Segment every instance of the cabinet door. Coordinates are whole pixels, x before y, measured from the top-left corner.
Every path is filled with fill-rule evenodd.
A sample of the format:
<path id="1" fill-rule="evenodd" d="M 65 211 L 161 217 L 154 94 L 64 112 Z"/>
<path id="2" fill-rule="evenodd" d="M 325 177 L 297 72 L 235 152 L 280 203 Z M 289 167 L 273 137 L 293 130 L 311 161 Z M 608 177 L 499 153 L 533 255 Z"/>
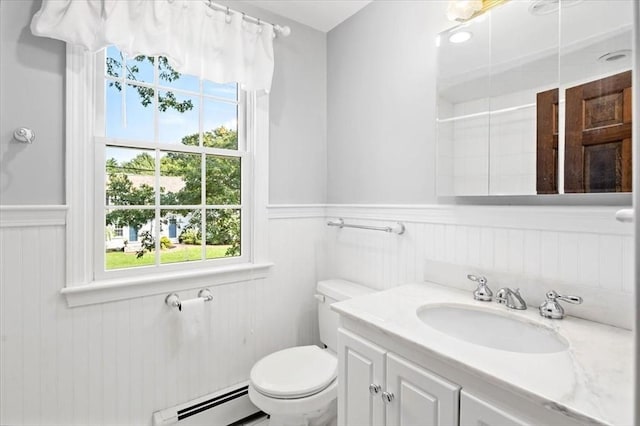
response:
<path id="1" fill-rule="evenodd" d="M 384 388 L 384 372 L 385 350 L 378 346 L 366 340 L 343 329 L 338 329 L 338 359 L 339 363 L 338 384 L 338 426 L 376 426 L 384 424 L 384 406 L 380 395 Z M 378 385 L 380 390 L 376 393 L 372 393 L 369 389 L 370 385 Z"/>
<path id="2" fill-rule="evenodd" d="M 411 426 L 434 426 L 438 425 L 449 426 L 458 424 L 458 407 L 460 387 L 427 370 L 420 367 L 393 354 L 387 353 L 386 392 L 393 395 L 392 400 L 387 402 L 386 415 L 386 426 Z"/>
<path id="3" fill-rule="evenodd" d="M 530 424 L 523 419 L 517 417 L 490 403 L 471 394 L 467 390 L 462 390 L 460 400 L 460 426 L 527 426 Z"/>

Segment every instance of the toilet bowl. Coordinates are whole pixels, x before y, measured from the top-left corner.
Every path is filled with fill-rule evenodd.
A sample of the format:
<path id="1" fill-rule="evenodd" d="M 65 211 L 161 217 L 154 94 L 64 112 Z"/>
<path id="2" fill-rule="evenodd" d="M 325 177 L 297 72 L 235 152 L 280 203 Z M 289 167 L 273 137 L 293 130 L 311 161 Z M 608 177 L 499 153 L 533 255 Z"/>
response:
<path id="1" fill-rule="evenodd" d="M 253 367 L 250 374 L 249 396 L 254 405 L 270 415 L 270 426 L 327 426 L 336 424 L 337 416 L 337 377 L 338 363 L 336 354 L 338 315 L 330 310 L 330 305 L 334 302 L 370 293 L 374 290 L 357 284 L 342 280 L 319 281 L 317 288 L 318 309 L 321 341 L 328 346 L 326 350 L 314 345 L 293 347 L 274 352 L 258 361 Z"/>

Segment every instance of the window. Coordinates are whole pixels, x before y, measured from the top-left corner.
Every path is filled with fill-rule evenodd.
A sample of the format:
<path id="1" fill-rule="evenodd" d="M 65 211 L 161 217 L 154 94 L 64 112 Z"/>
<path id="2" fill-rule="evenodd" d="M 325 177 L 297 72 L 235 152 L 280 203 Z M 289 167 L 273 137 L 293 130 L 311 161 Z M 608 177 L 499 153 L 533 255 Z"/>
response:
<path id="1" fill-rule="evenodd" d="M 96 199 L 108 201 L 106 205 L 96 206 L 97 221 L 103 222 L 105 227 L 127 227 L 129 231 L 127 248 L 121 252 L 110 250 L 106 244 L 102 256 L 96 256 L 97 268 L 105 271 L 190 262 L 201 262 L 215 259 L 244 260 L 242 235 L 245 227 L 246 194 L 242 191 L 243 165 L 246 149 L 244 134 L 244 97 L 235 84 L 216 84 L 176 72 L 163 57 L 138 56 L 128 59 L 114 47 L 108 47 L 97 70 L 98 88 L 104 95 L 96 109 L 96 155 L 104 170 L 103 179 L 98 179 L 96 191 L 103 191 Z"/>
<path id="2" fill-rule="evenodd" d="M 268 185 L 268 96 L 241 91 L 236 84 L 218 84 L 175 72 L 165 58 L 142 56 L 127 59 L 114 46 L 93 55 L 70 46 L 67 56 L 67 195 L 69 207 L 67 227 L 67 286 L 63 291 L 70 306 L 158 293 L 196 287 L 206 275 L 207 286 L 265 277 L 271 265 L 266 260 L 266 205 Z"/>

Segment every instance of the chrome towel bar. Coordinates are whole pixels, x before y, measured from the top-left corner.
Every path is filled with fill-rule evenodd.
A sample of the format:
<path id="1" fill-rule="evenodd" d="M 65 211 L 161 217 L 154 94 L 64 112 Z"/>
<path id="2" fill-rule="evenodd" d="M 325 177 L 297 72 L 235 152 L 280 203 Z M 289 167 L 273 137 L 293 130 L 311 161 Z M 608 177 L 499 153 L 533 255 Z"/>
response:
<path id="1" fill-rule="evenodd" d="M 182 303 L 179 297 L 176 293 L 172 293 L 167 295 L 165 299 L 165 303 L 172 308 L 178 308 L 179 311 L 182 311 Z M 202 298 L 206 302 L 213 301 L 213 295 L 209 289 L 205 288 L 198 291 L 198 298 Z"/>
<path id="2" fill-rule="evenodd" d="M 397 222 L 395 226 L 388 226 L 382 227 L 362 225 L 350 224 L 346 224 L 342 218 L 340 218 L 336 221 L 328 221 L 326 225 L 342 228 L 353 228 L 370 230 L 381 231 L 391 233 L 395 233 L 401 236 L 405 231 L 405 227 L 403 223 Z"/>

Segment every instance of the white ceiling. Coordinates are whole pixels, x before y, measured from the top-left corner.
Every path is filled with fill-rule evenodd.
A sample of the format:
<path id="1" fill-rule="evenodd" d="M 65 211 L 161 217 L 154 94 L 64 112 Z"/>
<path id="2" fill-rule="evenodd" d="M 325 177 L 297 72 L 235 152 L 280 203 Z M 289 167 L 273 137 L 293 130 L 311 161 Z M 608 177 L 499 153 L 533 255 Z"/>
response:
<path id="1" fill-rule="evenodd" d="M 321 31 L 327 32 L 357 12 L 373 0 L 245 0 L 244 2 L 304 24 Z"/>

